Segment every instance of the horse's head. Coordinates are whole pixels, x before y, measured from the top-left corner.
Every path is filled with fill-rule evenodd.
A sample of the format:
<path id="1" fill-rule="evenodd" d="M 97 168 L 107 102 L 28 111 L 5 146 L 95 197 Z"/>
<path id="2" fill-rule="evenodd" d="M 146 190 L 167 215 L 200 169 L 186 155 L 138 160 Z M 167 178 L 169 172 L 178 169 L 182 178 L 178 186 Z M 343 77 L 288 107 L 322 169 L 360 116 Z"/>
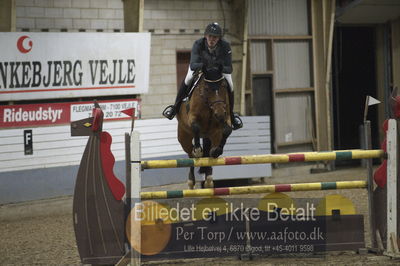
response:
<path id="1" fill-rule="evenodd" d="M 226 122 L 227 118 L 227 109 L 225 97 L 223 98 L 219 95 L 219 91 L 217 90 L 210 94 L 214 94 L 209 97 L 209 106 L 211 110 L 213 117 L 219 122 L 217 123 L 223 124 Z"/>
<path id="2" fill-rule="evenodd" d="M 207 92 L 207 102 L 213 116 L 219 123 L 224 124 L 227 119 L 227 83 L 224 78 L 222 74 L 222 69 L 221 65 L 211 66 L 203 67 L 204 79 Z"/>

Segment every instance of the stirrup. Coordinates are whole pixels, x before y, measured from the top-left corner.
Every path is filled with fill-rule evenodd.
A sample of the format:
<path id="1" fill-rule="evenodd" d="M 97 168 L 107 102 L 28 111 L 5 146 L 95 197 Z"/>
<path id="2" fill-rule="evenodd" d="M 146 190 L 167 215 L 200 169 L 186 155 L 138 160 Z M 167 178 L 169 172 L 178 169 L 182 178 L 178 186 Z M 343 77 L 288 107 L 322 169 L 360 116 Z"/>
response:
<path id="1" fill-rule="evenodd" d="M 233 114 L 232 129 L 235 130 L 239 129 L 243 127 L 243 123 L 241 119 L 238 114 L 233 113 L 235 114 Z"/>
<path id="2" fill-rule="evenodd" d="M 164 110 L 163 113 L 162 113 L 164 117 L 169 118 L 167 119 L 172 120 L 176 114 L 175 106 L 173 105 L 169 105 L 171 106 L 167 106 Z"/>

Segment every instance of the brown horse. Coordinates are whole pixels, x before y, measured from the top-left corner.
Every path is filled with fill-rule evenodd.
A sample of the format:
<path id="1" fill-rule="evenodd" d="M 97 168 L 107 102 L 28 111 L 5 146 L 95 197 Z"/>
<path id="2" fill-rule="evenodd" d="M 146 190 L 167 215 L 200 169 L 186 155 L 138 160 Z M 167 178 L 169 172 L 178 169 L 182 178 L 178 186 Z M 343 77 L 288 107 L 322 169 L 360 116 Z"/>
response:
<path id="1" fill-rule="evenodd" d="M 183 149 L 188 154 L 189 158 L 212 157 L 216 158 L 222 154 L 225 143 L 232 131 L 231 125 L 228 92 L 228 82 L 224 79 L 220 68 L 212 67 L 204 68 L 189 100 L 183 103 L 177 115 L 178 125 L 178 139 Z M 205 175 L 204 187 L 213 187 L 212 174 L 212 167 L 200 167 L 199 173 Z M 188 182 L 189 188 L 192 190 L 195 184 L 194 167 L 190 167 Z M 203 147 L 201 147 L 200 138 L 203 140 Z"/>

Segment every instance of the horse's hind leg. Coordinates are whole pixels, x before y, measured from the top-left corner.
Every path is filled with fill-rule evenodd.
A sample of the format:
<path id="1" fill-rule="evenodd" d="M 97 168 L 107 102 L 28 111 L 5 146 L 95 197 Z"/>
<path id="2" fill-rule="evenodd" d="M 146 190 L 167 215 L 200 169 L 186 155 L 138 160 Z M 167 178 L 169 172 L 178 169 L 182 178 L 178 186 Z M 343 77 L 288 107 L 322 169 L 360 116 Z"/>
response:
<path id="1" fill-rule="evenodd" d="M 214 186 L 213 182 L 212 173 L 212 167 L 210 166 L 203 166 L 205 167 L 200 167 L 199 172 L 199 173 L 204 174 L 205 178 L 204 179 L 204 187 L 208 188 L 212 188 Z M 210 139 L 206 138 L 204 138 L 203 141 L 203 152 L 205 157 L 209 157 L 210 155 L 211 142 Z"/>

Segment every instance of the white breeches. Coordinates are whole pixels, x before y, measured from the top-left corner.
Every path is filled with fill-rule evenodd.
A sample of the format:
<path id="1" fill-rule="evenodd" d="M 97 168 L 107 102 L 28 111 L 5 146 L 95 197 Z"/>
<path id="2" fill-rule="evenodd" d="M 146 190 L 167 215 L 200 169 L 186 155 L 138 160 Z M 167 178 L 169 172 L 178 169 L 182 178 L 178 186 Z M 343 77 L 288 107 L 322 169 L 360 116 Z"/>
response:
<path id="1" fill-rule="evenodd" d="M 233 89 L 233 83 L 231 74 L 227 74 L 223 73 L 224 78 L 225 78 L 228 83 L 230 87 L 231 92 L 235 91 Z"/>
<path id="2" fill-rule="evenodd" d="M 192 82 L 193 76 L 194 71 L 191 70 L 189 66 L 187 74 L 184 81 L 187 86 Z M 228 83 L 230 87 L 231 92 L 233 92 L 233 83 L 231 74 L 227 74 L 223 73 L 224 78 L 225 78 Z"/>
<path id="3" fill-rule="evenodd" d="M 193 78 L 193 73 L 195 72 L 191 70 L 190 67 L 191 66 L 189 66 L 187 74 L 185 78 L 185 82 L 184 80 L 186 86 L 189 86 Z"/>

